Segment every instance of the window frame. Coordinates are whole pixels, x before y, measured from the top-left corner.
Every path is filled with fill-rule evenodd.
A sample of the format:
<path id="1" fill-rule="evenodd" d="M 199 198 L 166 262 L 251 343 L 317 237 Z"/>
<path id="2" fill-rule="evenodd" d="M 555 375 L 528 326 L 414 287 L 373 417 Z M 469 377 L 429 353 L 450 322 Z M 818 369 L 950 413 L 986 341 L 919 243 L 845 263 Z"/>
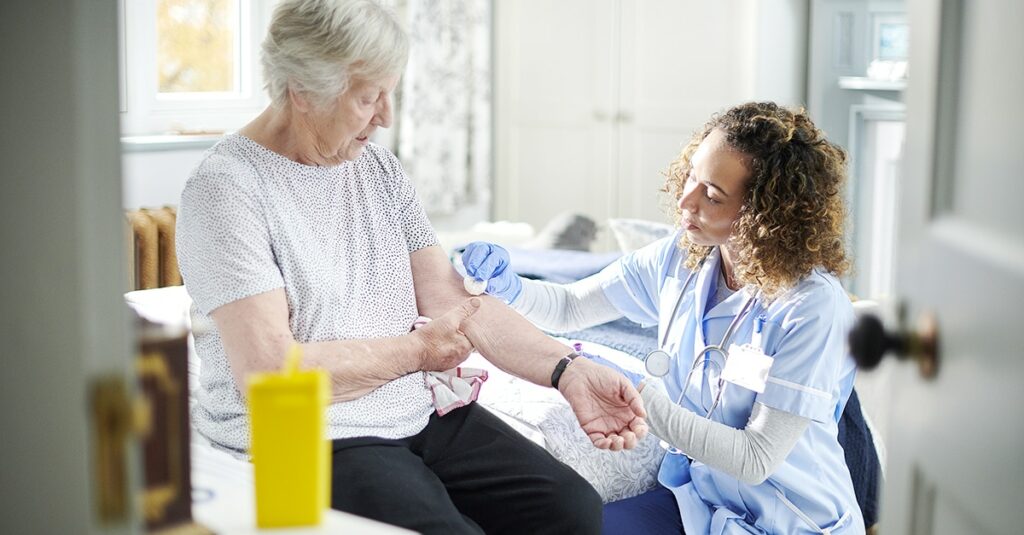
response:
<path id="1" fill-rule="evenodd" d="M 239 48 L 237 55 L 239 62 L 239 91 L 227 93 L 182 93 L 170 97 L 159 94 L 156 59 L 157 47 L 156 17 L 158 0 L 121 0 L 120 5 L 122 12 L 121 21 L 122 89 L 121 116 L 122 136 L 129 136 L 228 132 L 240 128 L 266 107 L 270 101 L 263 88 L 263 80 L 259 52 L 276 0 L 238 0 L 239 22 Z"/>

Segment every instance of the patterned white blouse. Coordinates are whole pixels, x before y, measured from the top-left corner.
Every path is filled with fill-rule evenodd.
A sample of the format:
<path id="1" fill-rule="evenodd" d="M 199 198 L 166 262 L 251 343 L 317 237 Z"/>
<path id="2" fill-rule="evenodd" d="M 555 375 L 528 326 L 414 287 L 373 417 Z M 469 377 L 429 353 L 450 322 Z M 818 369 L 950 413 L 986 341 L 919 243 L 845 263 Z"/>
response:
<path id="1" fill-rule="evenodd" d="M 230 135 L 209 150 L 186 183 L 179 208 L 176 244 L 181 273 L 192 300 L 194 321 L 212 325 L 208 314 L 224 304 L 283 287 L 288 301 L 290 329 L 298 342 L 395 337 L 408 332 L 417 316 L 409 253 L 436 243 L 436 236 L 410 182 L 394 154 L 377 145 L 369 143 L 357 160 L 330 167 L 306 166 L 284 157 L 239 134 Z M 330 405 L 327 417 L 329 438 L 361 436 L 400 438 L 415 434 L 425 427 L 433 405 L 420 371 L 392 381 L 358 399 Z M 192 415 L 197 430 L 216 445 L 242 453 L 249 447 L 249 428 L 244 399 L 235 385 L 219 334 L 215 328 L 197 334 L 195 346 L 202 363 L 197 399 Z"/>

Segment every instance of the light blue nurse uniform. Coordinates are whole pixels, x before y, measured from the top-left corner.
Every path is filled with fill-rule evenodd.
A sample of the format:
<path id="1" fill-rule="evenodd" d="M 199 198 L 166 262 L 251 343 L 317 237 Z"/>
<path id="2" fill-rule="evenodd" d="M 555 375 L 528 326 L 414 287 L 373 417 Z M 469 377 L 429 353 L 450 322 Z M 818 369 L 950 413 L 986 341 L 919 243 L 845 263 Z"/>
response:
<path id="1" fill-rule="evenodd" d="M 838 279 L 818 268 L 787 293 L 769 303 L 760 297 L 738 326 L 732 343 L 750 343 L 757 316 L 763 318 L 762 349 L 774 359 L 763 394 L 729 383 L 712 419 L 738 429 L 746 425 L 754 402 L 811 419 L 810 424 L 784 462 L 762 484 L 750 485 L 681 454 L 666 454 L 659 473 L 659 482 L 674 492 L 686 534 L 780 533 L 863 533 L 865 528 L 842 449 L 838 441 L 838 422 L 852 388 L 856 368 L 846 349 L 846 337 L 853 320 L 852 306 Z M 620 259 L 602 272 L 604 293 L 615 307 L 632 320 L 647 326 L 658 324 L 660 340 L 671 323 L 665 350 L 675 357 L 664 387 L 673 400 L 678 398 L 695 354 L 709 344 L 719 344 L 726 328 L 751 294 L 740 290 L 710 310 L 706 310 L 709 295 L 715 292 L 720 261 L 717 248 L 707 259 L 686 291 L 673 323 L 669 320 L 689 272 L 683 265 L 687 253 L 679 249 L 677 233 Z M 719 352 L 709 353 L 719 367 L 708 366 L 695 373 L 681 405 L 703 417 L 712 400 L 712 388 L 725 361 Z"/>

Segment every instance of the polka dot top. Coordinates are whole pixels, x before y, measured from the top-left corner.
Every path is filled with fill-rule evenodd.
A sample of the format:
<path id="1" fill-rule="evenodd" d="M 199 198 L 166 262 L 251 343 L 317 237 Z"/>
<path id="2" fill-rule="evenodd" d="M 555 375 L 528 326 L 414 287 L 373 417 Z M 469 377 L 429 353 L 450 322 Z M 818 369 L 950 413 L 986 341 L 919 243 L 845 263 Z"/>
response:
<path id="1" fill-rule="evenodd" d="M 193 303 L 194 324 L 214 325 L 208 314 L 224 304 L 282 287 L 287 295 L 290 328 L 296 340 L 302 342 L 389 337 L 408 333 L 417 315 L 409 253 L 436 243 L 435 234 L 410 182 L 396 157 L 378 145 L 368 144 L 357 160 L 330 167 L 311 167 L 290 160 L 241 135 L 233 133 L 210 149 L 187 181 L 178 212 L 176 245 L 181 273 Z M 332 404 L 326 412 L 329 438 L 364 436 L 403 438 L 423 430 L 433 406 L 421 371 L 392 381 L 358 399 Z M 197 430 L 217 445 L 243 453 L 249 447 L 249 430 L 245 401 L 235 385 L 219 334 L 212 328 L 196 334 L 195 347 L 202 364 L 193 421 Z"/>

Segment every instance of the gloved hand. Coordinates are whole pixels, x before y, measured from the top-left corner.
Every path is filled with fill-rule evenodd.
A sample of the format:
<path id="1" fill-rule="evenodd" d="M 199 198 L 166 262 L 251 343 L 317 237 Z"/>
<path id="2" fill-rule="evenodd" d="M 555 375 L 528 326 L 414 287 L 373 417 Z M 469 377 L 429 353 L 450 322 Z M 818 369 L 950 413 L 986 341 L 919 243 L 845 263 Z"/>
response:
<path id="1" fill-rule="evenodd" d="M 587 358 L 596 363 L 610 368 L 617 371 L 626 377 L 632 384 L 635 388 L 639 388 L 639 384 L 646 378 L 643 374 L 633 372 L 626 370 L 610 361 L 598 355 L 581 352 L 580 356 Z"/>
<path id="2" fill-rule="evenodd" d="M 508 252 L 503 248 L 495 244 L 486 242 L 473 242 L 466 246 L 461 259 L 467 275 L 481 281 L 487 281 L 486 293 L 499 298 L 507 303 L 511 303 L 520 295 L 522 288 L 522 282 L 519 277 L 509 269 L 510 259 Z"/>

